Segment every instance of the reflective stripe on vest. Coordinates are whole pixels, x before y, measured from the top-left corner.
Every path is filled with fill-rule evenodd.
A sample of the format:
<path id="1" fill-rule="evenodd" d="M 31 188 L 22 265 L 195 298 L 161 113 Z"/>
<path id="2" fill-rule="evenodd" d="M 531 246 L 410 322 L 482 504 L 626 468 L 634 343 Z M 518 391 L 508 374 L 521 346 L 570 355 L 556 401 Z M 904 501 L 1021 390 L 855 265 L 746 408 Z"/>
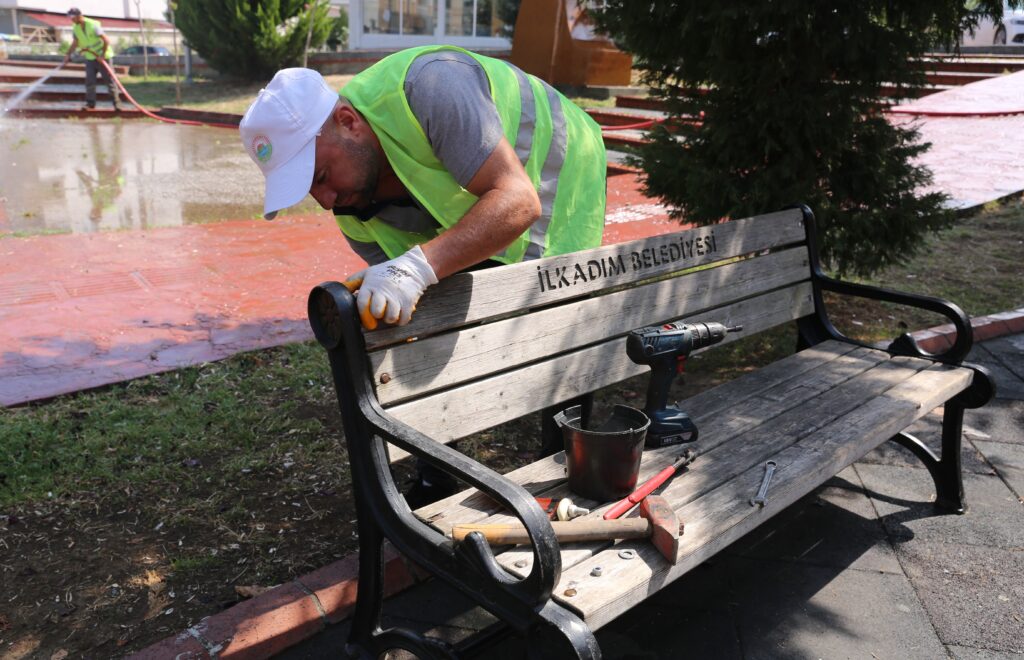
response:
<path id="1" fill-rule="evenodd" d="M 103 46 L 102 38 L 96 34 L 96 28 L 100 25 L 99 21 L 89 18 L 83 18 L 83 24 L 73 23 L 73 34 L 77 41 L 79 50 L 81 50 L 84 57 L 89 60 L 95 60 L 97 56 L 93 53 L 99 53 Z M 108 45 L 103 55 L 104 59 L 109 59 L 112 55 L 112 46 Z"/>
<path id="2" fill-rule="evenodd" d="M 369 122 L 396 173 L 407 189 L 442 226 L 432 234 L 404 232 L 388 225 L 383 216 L 364 222 L 352 216 L 337 216 L 336 220 L 344 233 L 355 241 L 376 242 L 391 259 L 457 223 L 478 199 L 458 184 L 434 155 L 426 135 L 409 107 L 404 91 L 405 76 L 415 57 L 440 50 L 459 50 L 474 58 L 485 70 L 506 139 L 512 146 L 541 199 L 542 215 L 534 224 L 494 259 L 506 263 L 596 247 L 601 242 L 604 221 L 606 156 L 599 128 L 586 113 L 536 78 L 503 61 L 482 56 L 450 46 L 427 46 L 394 53 L 355 77 L 341 92 Z"/>

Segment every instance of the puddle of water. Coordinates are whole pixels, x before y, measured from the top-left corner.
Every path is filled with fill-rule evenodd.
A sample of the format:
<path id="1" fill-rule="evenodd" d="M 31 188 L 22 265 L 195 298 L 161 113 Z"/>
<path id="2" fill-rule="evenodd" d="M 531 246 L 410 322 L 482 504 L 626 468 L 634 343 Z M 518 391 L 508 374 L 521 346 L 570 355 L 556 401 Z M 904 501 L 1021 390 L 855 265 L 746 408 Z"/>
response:
<path id="1" fill-rule="evenodd" d="M 236 131 L 215 128 L 175 125 L 146 121 L 9 119 L 0 120 L 0 234 L 86 233 L 204 223 L 226 220 L 259 218 L 262 211 L 263 178 L 241 147 Z M 313 212 L 320 210 L 309 197 L 294 211 Z"/>

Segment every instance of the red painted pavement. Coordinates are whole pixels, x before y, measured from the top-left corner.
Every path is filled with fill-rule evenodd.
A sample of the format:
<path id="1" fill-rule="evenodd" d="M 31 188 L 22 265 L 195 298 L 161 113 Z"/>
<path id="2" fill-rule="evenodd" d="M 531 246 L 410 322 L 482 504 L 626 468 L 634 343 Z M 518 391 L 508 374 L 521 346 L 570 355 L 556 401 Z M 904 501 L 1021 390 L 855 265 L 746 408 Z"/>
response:
<path id="1" fill-rule="evenodd" d="M 306 296 L 313 286 L 325 280 L 340 279 L 365 264 L 351 252 L 329 214 L 306 217 L 289 217 L 270 222 L 240 219 L 202 225 L 92 234 L 10 237 L 0 241 L 0 404 L 13 405 L 230 356 L 238 352 L 309 339 L 312 335 L 306 320 Z M 668 219 L 665 208 L 640 194 L 635 174 L 609 177 L 609 218 L 605 234 L 605 244 L 678 230 L 679 224 Z M 0 203 L 0 226 L 5 221 Z"/>

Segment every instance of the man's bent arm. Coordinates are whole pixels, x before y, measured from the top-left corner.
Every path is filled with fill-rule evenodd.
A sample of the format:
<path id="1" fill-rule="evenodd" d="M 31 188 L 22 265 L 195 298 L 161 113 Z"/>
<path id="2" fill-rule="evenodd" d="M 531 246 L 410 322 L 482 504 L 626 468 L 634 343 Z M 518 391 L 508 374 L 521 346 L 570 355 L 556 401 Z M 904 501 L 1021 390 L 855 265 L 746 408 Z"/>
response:
<path id="1" fill-rule="evenodd" d="M 479 199 L 456 224 L 420 247 L 439 280 L 500 253 L 540 217 L 542 210 L 538 195 L 510 144 L 503 138 L 465 188 Z"/>

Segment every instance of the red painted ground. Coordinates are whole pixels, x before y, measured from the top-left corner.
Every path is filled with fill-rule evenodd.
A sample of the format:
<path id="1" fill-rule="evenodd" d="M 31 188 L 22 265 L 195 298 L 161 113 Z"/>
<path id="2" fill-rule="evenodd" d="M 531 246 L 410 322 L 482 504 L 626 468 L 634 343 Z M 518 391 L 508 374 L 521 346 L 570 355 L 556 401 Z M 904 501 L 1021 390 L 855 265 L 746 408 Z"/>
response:
<path id="1" fill-rule="evenodd" d="M 364 265 L 350 250 L 329 215 L 310 217 L 290 217 L 275 221 L 229 220 L 218 223 L 136 231 L 10 238 L 0 241 L 0 346 L 0 404 L 9 405 L 35 400 L 229 356 L 234 353 L 312 338 L 305 314 L 306 297 L 311 287 L 325 280 L 339 279 Z M 677 230 L 680 224 L 668 220 L 664 208 L 640 194 L 634 174 L 609 178 L 609 220 L 605 234 L 606 244 Z"/>

